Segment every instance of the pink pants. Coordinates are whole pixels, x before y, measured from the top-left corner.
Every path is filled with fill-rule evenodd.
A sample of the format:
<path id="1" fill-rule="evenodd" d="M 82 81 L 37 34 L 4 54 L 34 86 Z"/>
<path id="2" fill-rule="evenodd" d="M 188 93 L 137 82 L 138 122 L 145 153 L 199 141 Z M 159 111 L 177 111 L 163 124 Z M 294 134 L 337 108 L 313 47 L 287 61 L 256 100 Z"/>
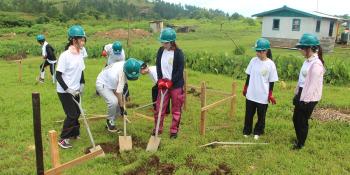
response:
<path id="1" fill-rule="evenodd" d="M 163 130 L 163 124 L 165 116 L 166 109 L 168 104 L 171 98 L 172 123 L 171 124 L 170 133 L 177 133 L 179 129 L 179 127 L 181 116 L 181 108 L 183 104 L 184 100 L 184 94 L 182 87 L 174 89 L 169 89 L 167 93 L 164 97 L 163 107 L 161 113 L 161 117 L 159 129 L 159 134 L 161 134 Z M 155 123 L 154 127 L 154 131 L 155 133 L 158 116 L 158 114 L 160 107 L 161 95 L 161 90 L 163 93 L 166 91 L 158 89 L 158 95 L 156 105 L 156 111 L 154 115 L 154 123 Z"/>

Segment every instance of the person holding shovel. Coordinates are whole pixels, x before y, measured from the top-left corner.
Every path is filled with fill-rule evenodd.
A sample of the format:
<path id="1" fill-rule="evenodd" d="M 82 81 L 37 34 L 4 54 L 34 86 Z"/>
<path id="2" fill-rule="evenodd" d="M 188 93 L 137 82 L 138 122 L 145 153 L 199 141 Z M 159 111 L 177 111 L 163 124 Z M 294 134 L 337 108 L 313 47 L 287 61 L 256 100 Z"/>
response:
<path id="1" fill-rule="evenodd" d="M 106 123 L 106 128 L 111 132 L 120 132 L 115 125 L 115 118 L 125 114 L 123 95 L 125 95 L 123 92 L 123 88 L 127 81 L 128 80 L 136 80 L 140 77 L 141 66 L 145 63 L 141 61 L 130 57 L 127 61 L 121 61 L 110 65 L 104 68 L 99 74 L 96 81 L 96 89 L 99 94 L 103 97 L 107 105 L 108 111 L 108 115 Z"/>
<path id="2" fill-rule="evenodd" d="M 56 59 L 56 57 L 54 51 L 55 51 L 53 47 L 47 42 L 44 35 L 40 34 L 41 35 L 37 35 L 36 38 L 37 42 L 42 46 L 42 57 L 44 60 L 42 64 L 40 66 L 40 74 L 39 79 L 38 77 L 39 82 L 44 83 L 45 72 L 45 68 L 46 66 L 50 66 L 50 72 L 53 77 L 54 78 Z"/>
<path id="3" fill-rule="evenodd" d="M 254 139 L 259 140 L 260 135 L 264 134 L 265 124 L 265 119 L 268 106 L 268 103 L 276 104 L 276 101 L 273 95 L 274 82 L 278 81 L 278 77 L 276 67 L 272 60 L 272 55 L 270 47 L 270 43 L 267 39 L 261 38 L 256 41 L 255 47 L 256 55 L 257 57 L 252 58 L 246 70 L 247 78 L 243 90 L 243 94 L 246 98 L 246 108 L 244 126 L 243 133 L 244 137 L 248 137 L 252 132 L 253 118 L 257 110 L 258 119 L 256 124 L 254 128 Z"/>
<path id="4" fill-rule="evenodd" d="M 85 44 L 86 36 L 83 28 L 79 25 L 74 25 L 69 28 L 68 33 L 68 42 L 65 48 L 66 49 L 60 56 L 58 61 L 57 70 L 57 90 L 58 96 L 62 104 L 66 117 L 63 124 L 63 127 L 58 144 L 63 148 L 71 148 L 72 146 L 70 143 L 70 138 L 79 138 L 80 132 L 80 124 L 78 120 L 80 113 L 79 108 L 72 98 L 79 102 L 80 100 L 80 95 L 83 93 L 85 81 L 84 78 L 84 72 L 85 66 L 83 56 L 83 54 L 81 54 L 81 50 Z"/>
<path id="5" fill-rule="evenodd" d="M 164 101 L 162 105 L 167 106 L 171 98 L 172 121 L 170 129 L 170 138 L 174 139 L 177 138 L 178 134 L 182 111 L 181 110 L 184 100 L 184 93 L 183 89 L 184 83 L 183 73 L 184 69 L 184 55 L 181 49 L 177 47 L 176 40 L 176 33 L 174 29 L 170 28 L 166 28 L 161 31 L 160 37 L 160 41 L 162 45 L 159 49 L 157 54 L 156 61 L 156 65 L 158 81 L 157 83 L 158 87 L 158 95 L 156 105 L 156 110 L 154 114 L 154 129 L 152 135 L 155 135 L 156 129 L 157 127 L 158 113 L 161 113 L 160 118 L 160 124 L 158 134 L 161 134 L 163 130 L 163 125 L 166 109 L 165 107 L 159 112 L 160 107 L 161 95 L 160 91 L 164 92 L 164 88 L 168 90 L 164 97 Z"/>
<path id="6" fill-rule="evenodd" d="M 311 34 L 305 33 L 300 39 L 296 46 L 300 51 L 305 60 L 301 68 L 298 81 L 297 86 L 295 90 L 295 95 L 293 99 L 294 110 L 293 117 L 293 122 L 296 134 L 297 139 L 293 145 L 293 149 L 296 150 L 303 148 L 308 134 L 308 127 L 309 129 L 308 121 L 317 103 L 321 100 L 323 85 L 323 77 L 325 72 L 322 49 L 319 41 L 317 37 Z"/>

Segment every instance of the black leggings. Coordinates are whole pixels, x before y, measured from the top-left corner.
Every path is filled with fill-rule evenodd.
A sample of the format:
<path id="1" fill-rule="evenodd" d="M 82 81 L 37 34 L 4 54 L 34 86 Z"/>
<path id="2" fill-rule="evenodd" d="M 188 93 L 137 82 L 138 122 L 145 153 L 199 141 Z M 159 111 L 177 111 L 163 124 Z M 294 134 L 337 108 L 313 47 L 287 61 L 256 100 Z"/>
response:
<path id="1" fill-rule="evenodd" d="M 54 72 L 54 69 L 56 65 L 54 62 L 53 64 L 49 63 L 46 59 L 46 61 L 40 65 L 40 71 L 43 72 L 45 71 L 45 67 L 50 66 L 50 72 L 52 76 Z"/>
<path id="2" fill-rule="evenodd" d="M 253 118 L 257 110 L 258 119 L 256 124 L 254 128 L 254 135 L 260 135 L 264 134 L 265 123 L 265 119 L 268 106 L 268 104 L 262 104 L 246 99 L 246 106 L 245 119 L 243 133 L 245 135 L 250 135 L 252 131 L 253 122 Z"/>
<path id="3" fill-rule="evenodd" d="M 62 140 L 63 139 L 66 139 L 72 137 L 79 136 L 80 134 L 80 130 L 79 132 L 80 126 L 79 120 L 80 112 L 78 105 L 73 101 L 73 97 L 71 94 L 67 93 L 58 93 L 58 95 L 65 113 L 66 115 L 66 117 L 63 124 L 63 128 L 60 136 Z M 78 96 L 74 98 L 74 99 L 79 102 L 79 96 Z"/>

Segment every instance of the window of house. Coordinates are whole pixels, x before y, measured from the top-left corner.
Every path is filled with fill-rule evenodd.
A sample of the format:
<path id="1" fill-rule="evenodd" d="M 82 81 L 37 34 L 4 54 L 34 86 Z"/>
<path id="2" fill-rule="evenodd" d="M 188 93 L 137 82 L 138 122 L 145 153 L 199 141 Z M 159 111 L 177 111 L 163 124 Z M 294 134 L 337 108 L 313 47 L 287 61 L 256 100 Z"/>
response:
<path id="1" fill-rule="evenodd" d="M 316 32 L 320 32 L 321 20 L 317 20 L 316 27 Z"/>
<path id="2" fill-rule="evenodd" d="M 293 19 L 292 26 L 292 31 L 300 31 L 300 26 L 301 20 L 299 19 Z"/>
<path id="3" fill-rule="evenodd" d="M 280 26 L 280 19 L 273 19 L 273 30 L 279 30 Z"/>

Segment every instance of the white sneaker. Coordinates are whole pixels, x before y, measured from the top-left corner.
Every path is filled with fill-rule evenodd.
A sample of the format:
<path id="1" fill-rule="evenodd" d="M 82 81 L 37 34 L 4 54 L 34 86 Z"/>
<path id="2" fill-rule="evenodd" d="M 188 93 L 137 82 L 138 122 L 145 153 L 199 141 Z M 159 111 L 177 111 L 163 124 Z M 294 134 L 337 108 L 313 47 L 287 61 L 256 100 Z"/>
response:
<path id="1" fill-rule="evenodd" d="M 259 139 L 259 135 L 254 135 L 254 139 L 257 140 Z"/>
<path id="2" fill-rule="evenodd" d="M 246 138 L 250 137 L 247 135 L 246 135 L 242 135 Z"/>

